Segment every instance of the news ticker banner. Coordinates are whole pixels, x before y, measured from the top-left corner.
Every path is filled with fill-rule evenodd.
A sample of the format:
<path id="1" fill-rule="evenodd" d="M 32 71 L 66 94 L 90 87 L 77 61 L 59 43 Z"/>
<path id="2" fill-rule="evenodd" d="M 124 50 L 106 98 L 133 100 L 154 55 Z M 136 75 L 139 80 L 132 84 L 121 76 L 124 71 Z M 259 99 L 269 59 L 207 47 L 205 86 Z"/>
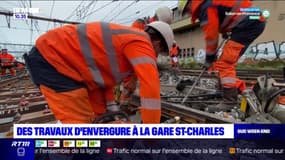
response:
<path id="1" fill-rule="evenodd" d="M 115 124 L 117 125 L 111 124 L 55 124 L 14 124 L 14 138 L 27 138 L 42 139 L 61 138 L 88 139 L 92 138 L 103 139 L 188 139 L 192 138 L 205 139 L 230 139 L 234 138 L 234 126 L 231 124 Z"/>
<path id="2" fill-rule="evenodd" d="M 210 159 L 214 160 L 227 159 L 252 159 L 269 159 L 274 160 L 285 159 L 285 140 L 266 140 L 262 139 L 258 140 L 245 140 L 223 139 L 172 139 L 152 140 L 154 139 L 142 140 L 129 139 L 127 140 L 121 139 L 117 140 L 113 139 L 110 140 L 106 139 L 101 140 L 87 139 L 74 140 L 68 139 L 20 139 L 0 139 L 0 146 L 1 160 L 37 160 L 50 159 L 55 160 L 66 159 L 71 157 L 82 160 L 87 159 L 128 159 L 132 160 L 137 159 L 141 159 L 142 154 L 147 159 L 155 159 L 159 157 L 161 159 L 183 159 L 188 160 L 189 156 L 193 159 Z"/>
<path id="3" fill-rule="evenodd" d="M 29 138 L 38 139 L 63 139 L 67 138 L 80 139 L 151 139 L 256 139 L 260 138 L 279 139 L 285 139 L 285 124 L 115 124 L 58 124 L 14 124 L 14 138 L 21 138 L 25 139 Z"/>

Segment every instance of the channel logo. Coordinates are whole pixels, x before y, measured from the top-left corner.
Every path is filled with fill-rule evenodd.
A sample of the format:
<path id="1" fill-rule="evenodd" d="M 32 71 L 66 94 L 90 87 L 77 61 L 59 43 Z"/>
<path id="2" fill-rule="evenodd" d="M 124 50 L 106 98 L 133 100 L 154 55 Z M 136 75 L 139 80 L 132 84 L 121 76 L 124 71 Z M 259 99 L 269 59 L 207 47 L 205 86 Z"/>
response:
<path id="1" fill-rule="evenodd" d="M 19 148 L 17 148 L 17 156 L 21 157 L 25 156 L 25 148 L 21 147 Z"/>
<path id="2" fill-rule="evenodd" d="M 270 14 L 270 11 L 266 9 L 262 11 L 262 15 L 266 18 L 269 18 Z"/>
<path id="3" fill-rule="evenodd" d="M 89 147 L 101 147 L 101 143 L 100 140 L 89 140 Z"/>
<path id="4" fill-rule="evenodd" d="M 58 140 L 48 140 L 48 147 L 60 147 L 60 141 Z"/>
<path id="5" fill-rule="evenodd" d="M 76 140 L 76 147 L 88 147 L 88 143 L 87 140 Z"/>
<path id="6" fill-rule="evenodd" d="M 64 140 L 63 143 L 63 147 L 75 147 L 75 141 L 73 140 Z"/>
<path id="7" fill-rule="evenodd" d="M 35 147 L 38 148 L 43 147 L 47 147 L 47 141 L 45 140 L 36 140 L 35 143 Z"/>

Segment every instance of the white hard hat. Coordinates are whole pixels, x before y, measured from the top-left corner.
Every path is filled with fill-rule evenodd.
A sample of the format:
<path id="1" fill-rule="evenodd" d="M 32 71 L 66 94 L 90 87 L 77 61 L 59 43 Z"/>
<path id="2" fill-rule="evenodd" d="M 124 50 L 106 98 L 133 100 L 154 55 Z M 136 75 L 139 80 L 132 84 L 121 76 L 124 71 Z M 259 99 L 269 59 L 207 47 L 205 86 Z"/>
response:
<path id="1" fill-rule="evenodd" d="M 155 12 L 155 16 L 156 15 L 159 21 L 161 21 L 165 22 L 169 24 L 172 22 L 173 17 L 172 10 L 170 8 L 166 7 L 162 7 L 158 8 Z"/>
<path id="2" fill-rule="evenodd" d="M 151 27 L 160 33 L 164 40 L 167 46 L 168 52 L 166 53 L 160 53 L 163 55 L 168 56 L 173 44 L 174 39 L 174 35 L 172 30 L 169 24 L 166 23 L 161 21 L 157 21 L 153 22 L 147 25 L 147 27 Z"/>

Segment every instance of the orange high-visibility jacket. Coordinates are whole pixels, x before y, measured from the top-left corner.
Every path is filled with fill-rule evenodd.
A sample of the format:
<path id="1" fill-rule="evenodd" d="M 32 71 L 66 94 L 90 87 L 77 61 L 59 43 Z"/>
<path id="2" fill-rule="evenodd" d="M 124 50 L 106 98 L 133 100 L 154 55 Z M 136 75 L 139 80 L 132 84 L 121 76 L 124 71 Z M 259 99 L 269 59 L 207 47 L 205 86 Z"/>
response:
<path id="1" fill-rule="evenodd" d="M 240 12 L 240 8 L 247 8 L 252 6 L 252 4 L 250 0 L 211 0 L 207 1 L 201 0 L 194 0 L 196 1 L 192 1 L 191 5 L 192 17 L 192 22 L 195 22 L 197 18 L 198 20 L 199 18 L 200 24 L 205 34 L 206 46 L 206 51 L 207 55 L 212 55 L 216 53 L 216 50 L 218 46 L 219 33 L 225 33 L 229 31 L 233 28 L 241 21 L 245 18 L 246 15 L 238 15 L 240 14 L 232 15 L 226 15 L 225 16 L 226 12 L 230 13 L 235 13 Z"/>
<path id="2" fill-rule="evenodd" d="M 172 47 L 170 56 L 173 57 L 177 56 L 178 54 L 178 46 L 176 45 Z"/>
<path id="3" fill-rule="evenodd" d="M 17 66 L 18 71 L 19 70 L 23 70 L 25 67 L 25 65 L 21 63 L 18 63 Z"/>
<path id="4" fill-rule="evenodd" d="M 5 53 L 7 54 L 0 54 L 1 64 L 2 67 L 8 66 L 12 66 L 15 61 L 15 59 L 13 55 L 9 53 Z"/>
<path id="5" fill-rule="evenodd" d="M 145 26 L 149 23 L 143 19 L 138 19 L 134 21 L 131 26 L 135 28 L 137 28 L 143 30 L 144 30 Z"/>
<path id="6" fill-rule="evenodd" d="M 110 23 L 95 22 L 91 23 L 75 25 L 67 25 L 50 31 L 40 37 L 36 42 L 36 46 L 44 58 L 61 73 L 77 81 L 82 82 L 87 86 L 89 90 L 97 89 L 98 87 L 107 90 L 112 90 L 115 85 L 120 83 L 125 77 L 135 73 L 140 83 L 140 92 L 142 117 L 143 123 L 159 123 L 160 119 L 160 111 L 161 107 L 160 100 L 160 84 L 159 77 L 156 65 L 156 55 L 148 35 L 144 32 L 134 28 Z"/>

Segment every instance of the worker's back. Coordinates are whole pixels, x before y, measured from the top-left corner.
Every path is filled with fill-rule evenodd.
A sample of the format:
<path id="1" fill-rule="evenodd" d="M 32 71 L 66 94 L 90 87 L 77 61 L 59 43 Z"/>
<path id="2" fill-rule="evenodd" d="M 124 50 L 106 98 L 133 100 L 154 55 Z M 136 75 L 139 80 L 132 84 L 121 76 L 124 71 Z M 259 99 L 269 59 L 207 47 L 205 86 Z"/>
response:
<path id="1" fill-rule="evenodd" d="M 137 42 L 135 49 L 143 54 L 144 54 L 155 59 L 155 54 L 152 48 L 149 38 L 145 32 L 129 27 L 116 24 L 93 22 L 93 23 L 74 25 L 69 25 L 49 31 L 38 39 L 36 43 L 36 46 L 47 61 L 54 66 L 61 73 L 75 80 L 86 83 L 90 89 L 98 86 L 94 84 L 94 76 L 97 83 L 97 85 L 105 87 L 111 87 L 116 83 L 117 83 L 131 71 L 132 67 L 130 63 L 126 58 L 124 54 L 124 49 L 130 49 L 129 44 Z M 102 75 L 102 80 L 96 79 L 98 73 Z M 104 84 L 100 84 L 103 80 Z"/>

